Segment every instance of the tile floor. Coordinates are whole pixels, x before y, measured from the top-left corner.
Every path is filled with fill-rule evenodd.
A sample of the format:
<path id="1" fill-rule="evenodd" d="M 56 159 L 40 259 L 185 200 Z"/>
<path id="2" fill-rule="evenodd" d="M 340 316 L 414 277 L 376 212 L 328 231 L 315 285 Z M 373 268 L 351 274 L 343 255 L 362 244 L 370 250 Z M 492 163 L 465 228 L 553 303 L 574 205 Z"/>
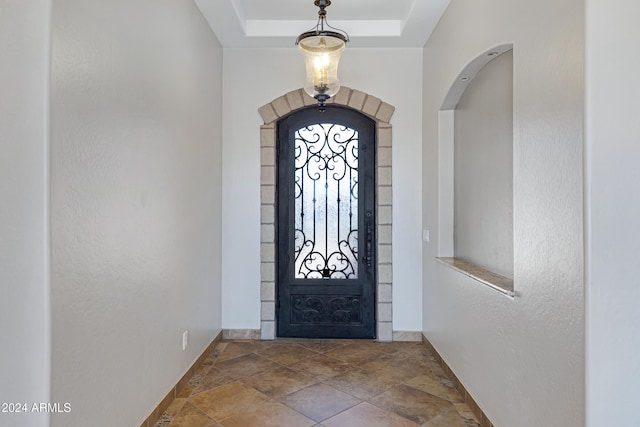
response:
<path id="1" fill-rule="evenodd" d="M 476 427 L 480 424 L 426 347 L 420 343 L 395 342 L 389 343 L 353 341 L 279 340 L 275 341 L 224 341 L 219 344 L 157 423 L 155 427 L 248 427 L 259 426 L 288 427 L 383 427 L 387 426 Z"/>

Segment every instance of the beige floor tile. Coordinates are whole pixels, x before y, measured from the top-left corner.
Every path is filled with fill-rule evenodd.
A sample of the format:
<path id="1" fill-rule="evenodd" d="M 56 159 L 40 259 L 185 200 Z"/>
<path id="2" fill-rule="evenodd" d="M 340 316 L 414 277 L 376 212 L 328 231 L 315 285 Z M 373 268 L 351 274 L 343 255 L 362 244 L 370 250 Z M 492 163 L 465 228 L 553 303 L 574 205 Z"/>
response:
<path id="1" fill-rule="evenodd" d="M 396 414 L 384 410 L 365 402 L 360 404 L 337 415 L 327 420 L 323 421 L 323 426 L 328 427 L 362 427 L 366 426 L 377 427 L 414 427 L 419 425 Z"/>
<path id="2" fill-rule="evenodd" d="M 448 400 L 453 403 L 463 403 L 464 400 L 451 381 L 445 378 L 437 377 L 430 370 L 410 380 L 405 382 L 405 384 L 435 396 Z"/>
<path id="3" fill-rule="evenodd" d="M 173 401 L 165 411 L 165 414 L 170 417 L 176 417 L 178 414 L 182 409 L 187 402 L 187 398 L 175 398 Z"/>
<path id="4" fill-rule="evenodd" d="M 265 372 L 248 377 L 242 380 L 245 384 L 252 387 L 268 396 L 274 398 L 290 394 L 301 389 L 318 382 L 311 377 L 285 367 L 279 367 Z"/>
<path id="5" fill-rule="evenodd" d="M 364 343 L 356 343 L 352 344 L 348 344 L 342 347 L 331 350 L 325 353 L 325 355 L 347 363 L 360 363 L 372 359 L 381 355 L 384 351 L 381 347 L 377 347 L 374 345 L 368 345 Z"/>
<path id="6" fill-rule="evenodd" d="M 210 418 L 206 416 L 188 415 L 189 416 L 180 417 L 176 418 L 170 425 L 172 427 L 208 427 L 213 425 L 214 421 Z"/>
<path id="7" fill-rule="evenodd" d="M 480 426 L 480 422 L 475 415 L 471 410 L 467 404 L 463 403 L 453 403 L 454 406 L 459 414 L 466 422 L 468 426 L 473 427 Z"/>
<path id="8" fill-rule="evenodd" d="M 346 372 L 352 365 L 337 360 L 337 359 L 329 357 L 325 355 L 316 355 L 318 356 L 303 360 L 290 366 L 290 368 L 296 371 L 305 373 L 320 381 L 327 379 Z"/>
<path id="9" fill-rule="evenodd" d="M 333 416 L 361 402 L 359 399 L 342 392 L 326 384 L 317 384 L 298 391 L 282 398 L 281 401 L 291 408 L 318 422 Z"/>
<path id="10" fill-rule="evenodd" d="M 395 413 L 411 420 L 421 425 L 424 425 L 431 420 L 448 412 L 454 408 L 451 402 L 405 385 L 399 385 L 372 399 L 370 402 L 379 407 Z"/>
<path id="11" fill-rule="evenodd" d="M 304 347 L 319 353 L 323 353 L 343 347 L 348 344 L 348 341 L 337 341 L 315 340 L 303 340 L 298 343 Z"/>
<path id="12" fill-rule="evenodd" d="M 480 427 L 480 424 L 435 359 L 422 343 L 379 343 L 368 341 L 304 340 L 253 341 L 235 340 L 222 342 L 216 347 L 204 365 L 190 378 L 186 387 L 163 415 L 161 427 L 312 427 L 408 427 L 418 425 L 430 427 Z"/>
<path id="13" fill-rule="evenodd" d="M 224 385 L 233 381 L 233 379 L 225 375 L 213 367 L 201 380 L 197 386 L 193 389 L 192 393 L 195 394 L 215 388 Z"/>
<path id="14" fill-rule="evenodd" d="M 395 375 L 391 374 L 387 371 L 370 372 L 355 368 L 345 373 L 335 376 L 324 381 L 338 389 L 364 400 L 369 399 L 382 393 L 393 386 L 400 384 L 400 380 Z"/>
<path id="15" fill-rule="evenodd" d="M 204 412 L 197 408 L 192 404 L 192 403 L 189 402 L 185 403 L 185 404 L 177 415 L 181 417 L 185 416 L 194 415 L 206 415 Z"/>
<path id="16" fill-rule="evenodd" d="M 300 361 L 317 355 L 317 353 L 297 344 L 286 344 L 274 345 L 266 348 L 256 353 L 270 360 L 282 365 L 290 365 Z"/>
<path id="17" fill-rule="evenodd" d="M 410 360 L 397 358 L 393 356 L 384 355 L 358 365 L 358 368 L 372 373 L 379 372 L 385 372 L 388 378 L 392 378 L 400 382 L 408 380 L 420 374 L 423 369 L 419 364 Z"/>
<path id="18" fill-rule="evenodd" d="M 222 420 L 241 413 L 246 410 L 263 402 L 268 399 L 268 397 L 254 389 L 239 382 L 234 382 L 193 396 L 188 400 L 195 406 L 216 421 Z"/>
<path id="19" fill-rule="evenodd" d="M 259 355 L 252 353 L 214 364 L 213 368 L 222 373 L 229 378 L 236 379 L 247 377 L 267 370 L 277 368 L 277 364 Z"/>
<path id="20" fill-rule="evenodd" d="M 239 341 L 241 342 L 236 342 L 222 343 L 213 351 L 218 353 L 216 358 L 214 364 L 252 353 L 259 350 L 263 348 L 264 346 L 258 342 L 249 342 Z M 220 346 L 224 345 L 224 347 Z"/>
<path id="21" fill-rule="evenodd" d="M 451 407 L 425 422 L 422 426 L 429 427 L 471 427 L 472 425 L 466 423 L 464 419 L 457 412 L 454 407 Z"/>
<path id="22" fill-rule="evenodd" d="M 309 427 L 315 425 L 315 421 L 308 418 L 280 403 L 272 401 L 268 401 L 260 405 L 253 407 L 220 422 L 225 427 Z"/>

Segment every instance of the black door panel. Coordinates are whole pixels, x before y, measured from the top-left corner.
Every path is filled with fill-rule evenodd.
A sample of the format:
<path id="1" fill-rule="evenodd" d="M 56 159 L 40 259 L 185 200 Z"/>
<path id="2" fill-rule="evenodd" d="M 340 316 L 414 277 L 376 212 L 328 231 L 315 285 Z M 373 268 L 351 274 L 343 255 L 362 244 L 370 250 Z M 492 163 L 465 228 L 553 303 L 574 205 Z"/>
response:
<path id="1" fill-rule="evenodd" d="M 362 114 L 347 108 L 329 105 L 324 113 L 313 107 L 296 112 L 278 122 L 277 135 L 277 309 L 278 337 L 334 338 L 375 338 L 375 122 Z"/>

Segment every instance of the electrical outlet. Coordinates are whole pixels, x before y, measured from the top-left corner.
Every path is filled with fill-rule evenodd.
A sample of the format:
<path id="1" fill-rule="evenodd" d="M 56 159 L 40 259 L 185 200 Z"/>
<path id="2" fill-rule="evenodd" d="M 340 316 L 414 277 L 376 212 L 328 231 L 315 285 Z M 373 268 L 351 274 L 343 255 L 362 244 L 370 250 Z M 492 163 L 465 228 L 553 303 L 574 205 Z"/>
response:
<path id="1" fill-rule="evenodd" d="M 422 236 L 423 242 L 429 242 L 430 240 L 430 231 L 426 229 L 424 229 L 422 233 Z"/>
<path id="2" fill-rule="evenodd" d="M 182 337 L 182 350 L 185 351 L 188 345 L 188 330 L 186 331 L 184 331 Z"/>

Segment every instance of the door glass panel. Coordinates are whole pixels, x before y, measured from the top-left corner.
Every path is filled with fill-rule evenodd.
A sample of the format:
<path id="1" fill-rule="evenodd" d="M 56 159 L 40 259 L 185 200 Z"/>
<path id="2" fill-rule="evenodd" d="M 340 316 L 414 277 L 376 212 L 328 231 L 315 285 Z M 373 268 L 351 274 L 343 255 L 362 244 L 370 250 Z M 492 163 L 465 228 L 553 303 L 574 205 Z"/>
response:
<path id="1" fill-rule="evenodd" d="M 357 279 L 358 275 L 358 131 L 338 124 L 323 123 L 298 129 L 295 134 L 295 239 L 294 252 L 296 278 Z"/>

